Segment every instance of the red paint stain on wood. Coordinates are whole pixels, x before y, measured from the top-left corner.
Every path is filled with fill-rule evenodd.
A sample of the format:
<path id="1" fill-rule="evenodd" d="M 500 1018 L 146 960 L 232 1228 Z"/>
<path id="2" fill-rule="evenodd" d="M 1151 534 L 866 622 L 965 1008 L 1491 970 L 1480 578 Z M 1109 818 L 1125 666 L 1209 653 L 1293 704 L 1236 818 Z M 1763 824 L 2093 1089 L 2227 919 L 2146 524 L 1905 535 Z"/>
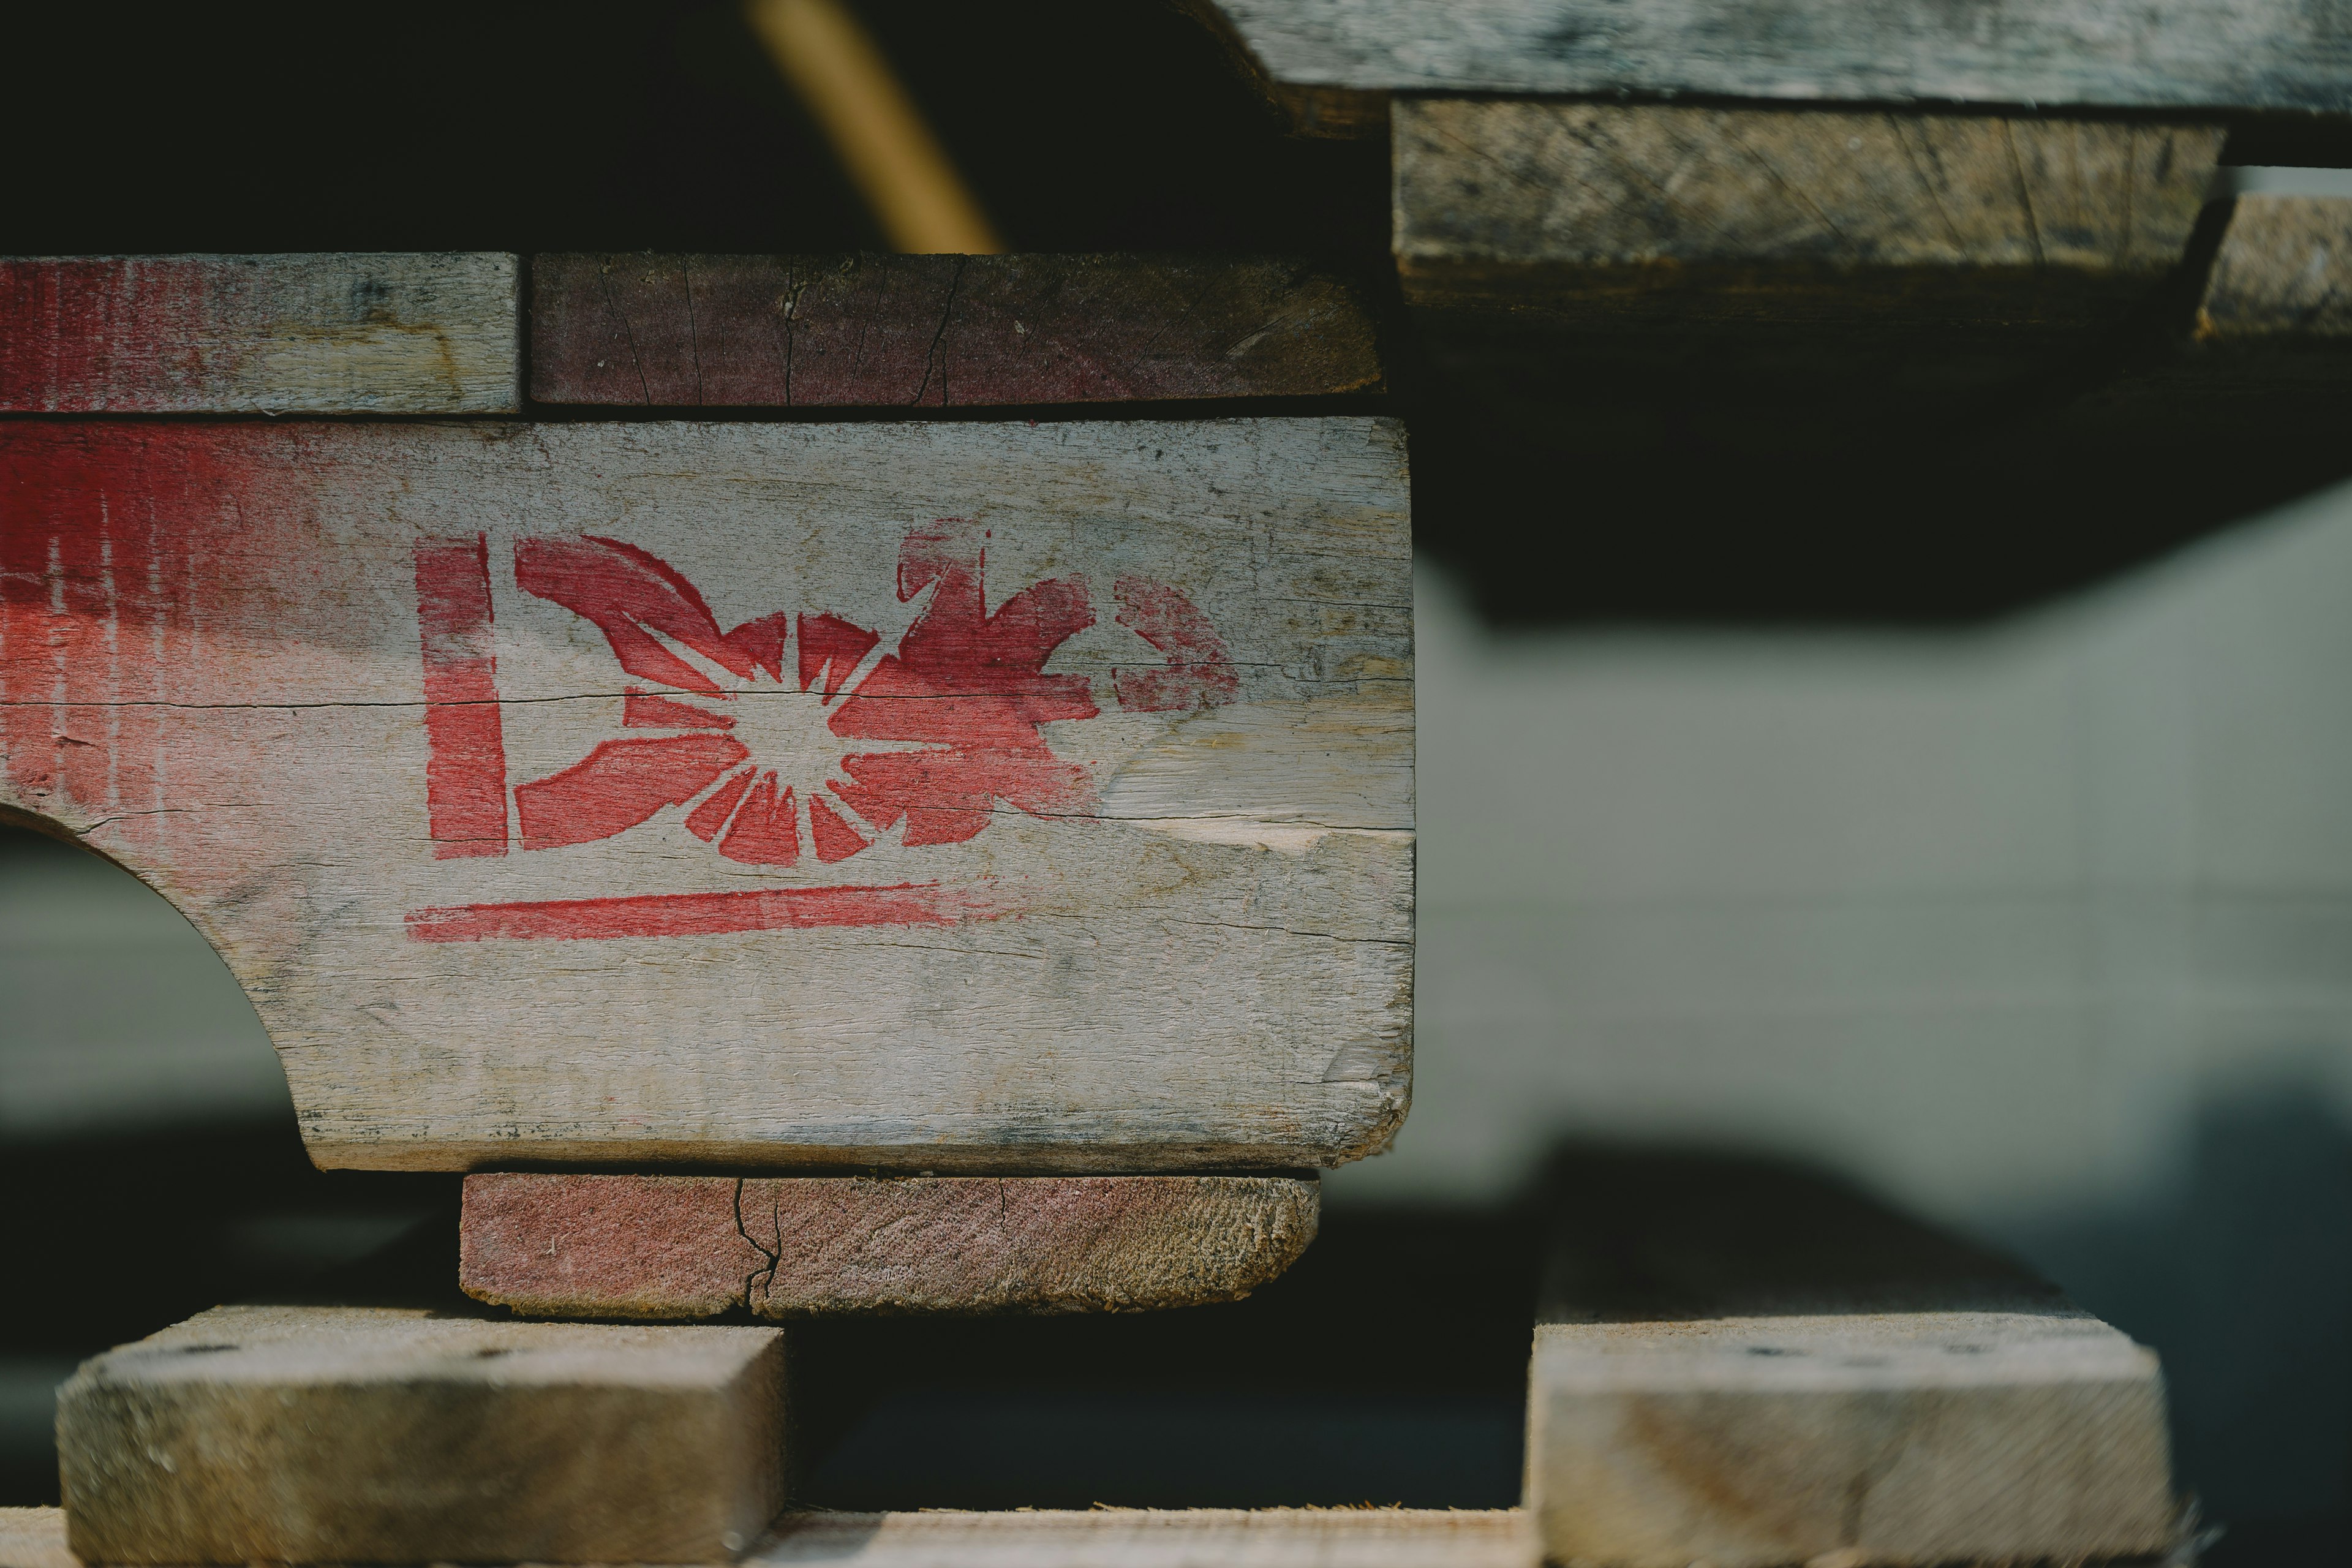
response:
<path id="1" fill-rule="evenodd" d="M 775 773 L 761 772 L 719 844 L 720 853 L 730 859 L 750 864 L 788 867 L 798 861 L 798 846 L 794 793 L 789 786 L 779 791 Z"/>
<path id="2" fill-rule="evenodd" d="M 631 739 L 601 742 L 584 761 L 549 777 L 520 785 L 514 791 L 525 849 L 559 847 L 607 837 L 646 820 L 666 805 L 681 805 L 693 799 L 750 754 L 741 743 L 725 736 L 694 735 L 662 739 Z"/>
<path id="3" fill-rule="evenodd" d="M 405 920 L 412 939 L 436 942 L 550 939 L 565 940 L 710 935 L 777 930 L 893 925 L 941 927 L 1013 913 L 1013 906 L 987 888 L 955 888 L 934 884 L 902 884 L 887 887 L 822 887 L 467 905 L 412 911 Z"/>
<path id="4" fill-rule="evenodd" d="M 417 543 L 415 559 L 425 702 L 425 725 L 428 742 L 427 794 L 429 829 L 436 858 L 504 855 L 507 848 L 506 763 L 491 637 L 492 610 L 486 537 L 478 533 L 468 539 L 430 539 Z"/>
<path id="5" fill-rule="evenodd" d="M 1115 619 L 1167 657 L 1162 666 L 1155 668 L 1114 671 L 1114 689 L 1120 707 L 1130 711 L 1170 711 L 1223 705 L 1235 700 L 1240 680 L 1225 645 L 1205 616 L 1177 590 L 1153 579 L 1125 575 L 1116 582 L 1113 595 L 1122 608 Z"/>

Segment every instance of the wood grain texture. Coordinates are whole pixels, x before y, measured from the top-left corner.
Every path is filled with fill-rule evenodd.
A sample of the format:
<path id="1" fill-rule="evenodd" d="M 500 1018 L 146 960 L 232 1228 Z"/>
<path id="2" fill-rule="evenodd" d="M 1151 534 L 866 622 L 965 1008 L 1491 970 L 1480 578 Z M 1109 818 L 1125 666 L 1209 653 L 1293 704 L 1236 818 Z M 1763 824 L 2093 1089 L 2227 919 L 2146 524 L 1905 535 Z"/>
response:
<path id="1" fill-rule="evenodd" d="M 2352 197 L 2246 195 L 2236 197 L 2200 305 L 2194 335 L 2201 342 L 2224 345 L 2293 339 L 2315 346 L 2352 341 Z"/>
<path id="2" fill-rule="evenodd" d="M 2171 1548 L 2176 1531 L 2162 1384 L 2155 1355 L 2000 1259 L 1960 1245 L 1814 1178 L 1747 1162 L 1633 1169 L 1622 1163 L 1561 1173 L 1569 1194 L 1536 1331 L 1530 1384 L 1528 1501 L 1550 1559 L 1670 1568 L 1701 1560 L 1727 1568 L 1759 1568 L 1840 1553 L 1854 1562 L 1915 1563 L 2152 1555 Z"/>
<path id="3" fill-rule="evenodd" d="M 46 413 L 493 414 L 516 410 L 521 384 L 518 258 L 491 252 L 0 258 L 0 411 Z"/>
<path id="4" fill-rule="evenodd" d="M 1370 93 L 1621 94 L 1908 104 L 1924 101 L 2126 109 L 2304 110 L 2339 113 L 2352 108 L 2352 16 L 2294 0 L 2059 0 L 1974 6 L 1923 5 L 1905 0 L 1795 0 L 1763 7 L 1738 0 L 1657 0 L 1640 5 L 1586 0 L 1218 0 L 1214 3 L 1264 74 L 1275 84 Z"/>
<path id="5" fill-rule="evenodd" d="M 383 426 L 12 424 L 0 428 L 0 807 L 102 851 L 159 888 L 224 954 L 278 1045 L 312 1156 L 326 1165 L 449 1169 L 535 1161 L 974 1171 L 1292 1169 L 1332 1164 L 1381 1148 L 1404 1110 L 1410 1070 L 1413 822 L 1410 551 L 1402 432 L 1381 420 L 1115 424 Z"/>
<path id="6" fill-rule="evenodd" d="M 1615 321 L 1630 310 L 1671 318 L 1849 322 L 1857 318 L 1998 324 L 2095 318 L 2144 297 L 2180 262 L 2221 152 L 2219 127 L 2125 121 L 1579 104 L 1500 100 L 1423 100 L 1398 104 L 1394 120 L 1394 247 L 1408 300 L 1418 305 L 1491 304 Z"/>
<path id="7" fill-rule="evenodd" d="M 1537 1557 L 1525 1515 L 1518 1510 L 1293 1509 L 1150 1510 L 1103 1508 L 1087 1511 L 791 1513 L 744 1559 L 748 1568 L 842 1563 L 866 1568 L 1533 1568 Z"/>
<path id="8" fill-rule="evenodd" d="M 1015 1177 L 783 1178 L 478 1172 L 465 1180 L 459 1280 L 472 1297 L 536 1316 L 688 1320 L 742 1308 L 767 1319 L 846 1312 L 1065 1312 L 1144 1310 L 1240 1299 L 1286 1270 L 1315 1237 L 1320 1190 L 1315 1178 L 1206 1175 Z"/>
<path id="9" fill-rule="evenodd" d="M 1336 1510 L 1312 1509 L 1150 1510 L 1101 1509 L 1085 1511 L 847 1513 L 791 1512 L 740 1563 L 750 1568 L 840 1563 L 866 1568 L 1532 1568 L 1537 1558 L 1525 1515 L 1519 1510 Z M 57 1509 L 0 1509 L 0 1568 L 80 1568 L 67 1548 L 64 1513 Z"/>
<path id="10" fill-rule="evenodd" d="M 65 1516 L 61 1508 L 0 1508 L 0 1568 L 81 1568 L 81 1563 L 68 1548 Z"/>
<path id="11" fill-rule="evenodd" d="M 71 1551 L 85 1562 L 115 1563 L 375 1563 L 426 1562 L 685 1563 L 724 1561 L 760 1533 L 784 1501 L 785 1368 L 782 1331 L 756 1327 L 541 1324 L 457 1319 L 422 1309 L 225 1306 L 88 1363 L 59 1393 L 58 1442 Z"/>
<path id="12" fill-rule="evenodd" d="M 730 406 L 794 407 L 1036 405 L 1212 398 L 1297 396 L 1380 391 L 1383 383 L 1369 304 L 1344 280 L 1296 261 L 1088 255 L 746 257 L 737 256 L 550 255 L 533 259 L 532 396 L 551 404 L 673 407 Z"/>

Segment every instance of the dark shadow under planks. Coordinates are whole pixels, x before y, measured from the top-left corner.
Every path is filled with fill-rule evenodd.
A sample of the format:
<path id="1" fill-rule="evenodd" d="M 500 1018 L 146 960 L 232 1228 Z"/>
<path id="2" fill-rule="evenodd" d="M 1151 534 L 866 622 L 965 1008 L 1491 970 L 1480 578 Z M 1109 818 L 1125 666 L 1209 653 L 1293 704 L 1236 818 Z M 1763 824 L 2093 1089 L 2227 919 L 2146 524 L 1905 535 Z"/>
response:
<path id="1" fill-rule="evenodd" d="M 1068 405 L 1377 393 L 1384 387 L 1371 309 L 1347 279 L 1296 260 L 1135 256 L 656 256 L 543 255 L 533 263 L 531 394 L 543 404 L 641 407 L 925 407 Z"/>

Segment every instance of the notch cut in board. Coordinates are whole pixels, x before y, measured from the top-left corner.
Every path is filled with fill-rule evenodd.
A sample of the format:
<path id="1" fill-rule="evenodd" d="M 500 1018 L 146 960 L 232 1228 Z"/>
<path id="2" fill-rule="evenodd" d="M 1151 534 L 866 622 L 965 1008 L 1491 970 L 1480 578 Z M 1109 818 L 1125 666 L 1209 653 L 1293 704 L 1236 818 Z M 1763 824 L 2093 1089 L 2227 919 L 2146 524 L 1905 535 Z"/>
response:
<path id="1" fill-rule="evenodd" d="M 2186 7 L 2151 0 L 2062 0 L 2002 9 L 1995 26 L 1978 10 L 1908 4 L 1904 0 L 1794 0 L 1762 8 L 1740 0 L 1656 0 L 1639 6 L 1593 0 L 1196 0 L 1215 12 L 1224 32 L 1302 132 L 1339 135 L 1377 133 L 1379 102 L 1390 95 L 1507 94 L 1848 101 L 1907 108 L 1921 102 L 2137 111 L 2341 111 L 2352 97 L 2352 18 L 2291 0 L 2225 0 Z"/>
<path id="2" fill-rule="evenodd" d="M 1408 302 L 1422 307 L 1496 307 L 1596 326 L 1724 324 L 2001 329 L 2107 325 L 2149 297 L 2181 262 L 2211 184 L 2224 134 L 2218 124 L 1444 99 L 1400 103 L 1394 116 L 1393 245 Z"/>
<path id="3" fill-rule="evenodd" d="M 161 889 L 221 952 L 279 1047 L 310 1152 L 326 1166 L 457 1169 L 514 1160 L 1028 1172 L 1319 1168 L 1377 1150 L 1403 1113 L 1410 1067 L 1413 815 L 1410 543 L 1401 430 L 1385 421 L 1328 418 L 1170 424 L 360 426 L 11 424 L 0 428 L 1 807 L 101 850 Z"/>
<path id="4" fill-rule="evenodd" d="M 474 1562 L 722 1563 L 758 1537 L 788 1496 L 784 1331 L 761 1327 L 514 1323 L 418 1308 L 241 1306 L 218 1308 L 89 1362 L 58 1392 L 59 1469 L 73 1553 L 87 1563 L 155 1564 Z"/>
<path id="5" fill-rule="evenodd" d="M 2004 1259 L 1952 1240 L 1811 1173 L 1754 1161 L 1601 1156 L 1564 1162 L 1554 1175 L 1563 1198 L 1537 1322 L 1528 1405 L 1528 1503 L 1549 1559 L 1664 1568 L 1702 1561 L 1729 1568 L 1760 1568 L 1845 1553 L 1857 1562 L 1919 1564 L 2159 1555 L 2177 1542 L 2163 1389 L 2156 1356 Z"/>
<path id="6" fill-rule="evenodd" d="M 824 1178 L 475 1173 L 464 1182 L 459 1282 L 476 1299 L 535 1316 L 691 1319 L 744 1308 L 762 1318 L 864 1312 L 1029 1312 L 1135 1311 L 1237 1300 L 1285 1271 L 1315 1237 L 1320 1191 L 1316 1177 L 1209 1175 Z"/>
<path id="7" fill-rule="evenodd" d="M 1371 310 L 1359 288 L 1297 260 L 1111 255 L 894 256 L 745 256 L 566 254 L 532 260 L 532 396 L 548 404 L 654 407 L 918 407 L 1042 405 L 1378 393 L 1384 387 Z"/>
<path id="8" fill-rule="evenodd" d="M 19 413 L 480 415 L 515 412 L 520 399 L 520 265 L 517 256 L 495 253 L 310 254 L 0 258 L 0 411 Z"/>

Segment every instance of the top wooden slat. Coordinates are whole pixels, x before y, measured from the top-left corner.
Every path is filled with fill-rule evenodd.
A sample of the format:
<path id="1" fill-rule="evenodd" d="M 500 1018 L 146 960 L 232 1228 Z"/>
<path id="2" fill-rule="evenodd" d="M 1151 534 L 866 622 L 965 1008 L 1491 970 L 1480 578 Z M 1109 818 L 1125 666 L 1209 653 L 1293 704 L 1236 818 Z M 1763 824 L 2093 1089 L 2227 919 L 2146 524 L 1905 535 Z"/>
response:
<path id="1" fill-rule="evenodd" d="M 1759 100 L 1973 103 L 2145 109 L 2352 110 L 2352 13 L 2294 0 L 1991 0 L 1990 5 L 1952 5 L 1909 0 L 1793 0 L 1765 6 L 1737 0 L 1213 0 L 1232 33 L 1286 101 L 1311 92 L 1706 95 Z M 1328 117 L 1340 133 L 1378 128 L 1361 115 Z"/>
<path id="2" fill-rule="evenodd" d="M 447 253 L 0 258 L 0 412 L 228 414 L 493 414 L 519 408 L 519 262 L 511 254 Z"/>
<path id="3" fill-rule="evenodd" d="M 1293 261 L 1124 256 L 672 256 L 571 254 L 534 258 L 532 396 L 550 404 L 661 407 L 1009 406 L 1315 395 L 1381 391 L 1382 383 L 1373 318 L 1361 294 L 1340 279 Z"/>

